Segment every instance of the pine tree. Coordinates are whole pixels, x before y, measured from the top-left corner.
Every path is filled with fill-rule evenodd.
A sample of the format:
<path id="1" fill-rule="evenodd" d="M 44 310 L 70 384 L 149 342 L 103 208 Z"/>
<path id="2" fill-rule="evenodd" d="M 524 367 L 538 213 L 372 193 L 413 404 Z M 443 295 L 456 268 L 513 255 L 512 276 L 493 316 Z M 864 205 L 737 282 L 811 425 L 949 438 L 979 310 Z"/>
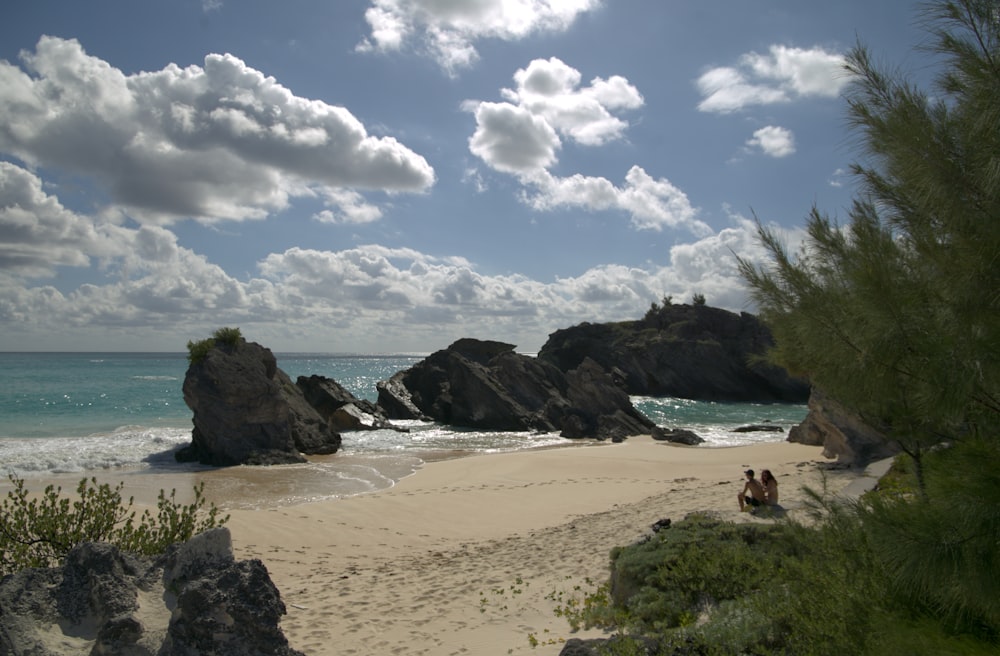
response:
<path id="1" fill-rule="evenodd" d="M 801 253 L 789 253 L 775 232 L 758 223 L 759 236 L 772 260 L 762 267 L 741 259 L 740 269 L 777 341 L 773 360 L 805 376 L 829 395 L 854 408 L 912 456 L 921 492 L 913 498 L 882 498 L 857 508 L 876 554 L 915 617 L 934 618 L 940 612 L 949 630 L 972 633 L 994 643 L 1000 635 L 1000 516 L 995 495 L 1000 494 L 1000 24 L 1000 4 L 995 0 L 938 0 L 924 8 L 933 52 L 941 58 L 941 73 L 929 94 L 897 72 L 883 73 L 863 44 L 854 48 L 846 61 L 854 80 L 848 94 L 848 116 L 861 148 L 861 159 L 852 168 L 860 187 L 844 227 L 814 208 L 807 221 L 808 238 Z"/>
<path id="2" fill-rule="evenodd" d="M 778 343 L 773 358 L 794 372 L 804 374 L 829 395 L 858 410 L 867 421 L 898 442 L 919 466 L 928 447 L 995 430 L 1000 418 L 1000 21 L 997 1 L 959 0 L 929 5 L 926 16 L 934 41 L 931 49 L 943 57 L 944 67 L 933 94 L 924 92 L 898 74 L 885 74 L 875 65 L 868 49 L 860 44 L 849 54 L 846 66 L 855 79 L 848 95 L 849 121 L 859 136 L 863 159 L 852 167 L 861 188 L 844 227 L 814 208 L 807 221 L 808 239 L 804 251 L 792 256 L 774 232 L 759 224 L 759 236 L 774 261 L 763 267 L 741 259 L 740 267 L 763 318 L 771 325 Z"/>

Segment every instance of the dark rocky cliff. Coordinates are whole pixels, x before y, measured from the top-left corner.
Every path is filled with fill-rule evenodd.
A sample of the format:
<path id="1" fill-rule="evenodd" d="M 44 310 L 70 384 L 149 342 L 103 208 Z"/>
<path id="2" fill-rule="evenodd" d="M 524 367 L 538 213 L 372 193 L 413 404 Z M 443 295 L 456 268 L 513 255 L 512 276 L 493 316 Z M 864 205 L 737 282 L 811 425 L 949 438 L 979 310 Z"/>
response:
<path id="1" fill-rule="evenodd" d="M 668 305 L 649 312 L 642 320 L 599 324 L 586 323 L 553 332 L 538 354 L 538 360 L 550 362 L 563 371 L 574 369 L 588 357 L 609 371 L 621 371 L 624 388 L 630 395 L 667 396 L 710 401 L 805 403 L 809 396 L 809 383 L 790 377 L 785 370 L 763 362 L 762 357 L 774 343 L 770 330 L 753 315 L 746 313 L 739 314 L 702 305 Z"/>

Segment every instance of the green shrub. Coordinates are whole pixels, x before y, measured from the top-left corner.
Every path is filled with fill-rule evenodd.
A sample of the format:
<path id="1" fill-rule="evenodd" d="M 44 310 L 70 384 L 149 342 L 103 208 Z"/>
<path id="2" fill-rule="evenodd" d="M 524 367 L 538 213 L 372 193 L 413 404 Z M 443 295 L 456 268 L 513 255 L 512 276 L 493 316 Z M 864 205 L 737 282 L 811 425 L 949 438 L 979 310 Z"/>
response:
<path id="1" fill-rule="evenodd" d="M 660 531 L 651 540 L 613 551 L 611 567 L 611 600 L 614 605 L 625 610 L 630 629 L 641 633 L 658 632 L 691 624 L 703 610 L 725 600 L 737 599 L 766 587 L 781 569 L 785 560 L 805 548 L 793 535 L 793 526 L 786 524 L 734 524 L 700 516 L 693 516 Z"/>
<path id="2" fill-rule="evenodd" d="M 188 359 L 190 364 L 196 364 L 204 360 L 208 353 L 215 345 L 215 340 L 210 338 L 198 341 L 190 341 L 187 343 L 188 353 Z"/>
<path id="3" fill-rule="evenodd" d="M 222 327 L 216 330 L 213 334 L 215 341 L 219 343 L 236 346 L 241 341 L 242 337 L 241 332 L 239 328 Z"/>
<path id="4" fill-rule="evenodd" d="M 84 542 L 98 541 L 111 543 L 128 552 L 147 555 L 164 552 L 170 544 L 187 540 L 194 535 L 228 522 L 229 516 L 220 517 L 218 508 L 213 504 L 206 505 L 202 484 L 194 488 L 195 500 L 189 505 L 177 504 L 174 489 L 168 495 L 161 489 L 158 499 L 156 516 L 146 509 L 137 519 L 132 497 L 125 501 L 120 494 L 125 484 L 119 483 L 114 489 L 107 484 L 98 484 L 96 478 L 81 479 L 74 500 L 62 496 L 62 488 L 48 485 L 39 498 L 32 498 L 22 479 L 10 474 L 9 478 L 14 486 L 0 506 L 0 577 L 27 567 L 48 567 L 56 565 L 74 547 Z"/>
<path id="5" fill-rule="evenodd" d="M 212 337 L 198 341 L 189 341 L 187 344 L 189 354 L 188 359 L 190 364 L 196 364 L 204 360 L 210 350 L 217 344 L 223 344 L 231 346 L 236 346 L 241 342 L 242 338 L 240 328 L 221 327 L 214 332 Z"/>

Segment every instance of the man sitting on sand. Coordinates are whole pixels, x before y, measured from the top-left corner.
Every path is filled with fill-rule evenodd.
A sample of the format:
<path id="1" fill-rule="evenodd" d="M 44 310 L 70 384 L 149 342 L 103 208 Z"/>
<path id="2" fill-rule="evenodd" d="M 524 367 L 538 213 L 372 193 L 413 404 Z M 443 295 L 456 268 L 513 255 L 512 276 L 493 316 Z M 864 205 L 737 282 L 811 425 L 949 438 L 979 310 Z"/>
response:
<path id="1" fill-rule="evenodd" d="M 744 511 L 747 504 L 753 507 L 758 507 L 764 505 L 766 500 L 764 487 L 755 477 L 755 471 L 749 468 L 745 473 L 747 480 L 742 491 L 738 496 L 740 511 Z"/>

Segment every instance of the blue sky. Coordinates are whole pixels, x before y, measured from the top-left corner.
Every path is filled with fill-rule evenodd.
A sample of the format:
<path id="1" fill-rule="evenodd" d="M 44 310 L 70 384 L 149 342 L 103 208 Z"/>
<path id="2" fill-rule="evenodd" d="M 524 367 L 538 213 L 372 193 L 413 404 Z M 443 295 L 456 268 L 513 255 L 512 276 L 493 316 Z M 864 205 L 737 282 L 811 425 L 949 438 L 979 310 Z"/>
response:
<path id="1" fill-rule="evenodd" d="M 223 326 L 239 326 L 246 337 L 280 352 L 431 352 L 463 336 L 512 342 L 523 352 L 536 351 L 552 331 L 579 323 L 636 319 L 665 295 L 683 303 L 699 292 L 715 307 L 752 311 L 732 253 L 759 259 L 752 216 L 781 227 L 793 245 L 812 206 L 844 219 L 854 191 L 845 169 L 860 156 L 845 121 L 843 56 L 859 39 L 888 65 L 926 76 L 915 2 L 763 0 L 286 0 L 217 0 L 64 2 L 33 0 L 0 8 L 0 350 L 177 350 Z"/>

